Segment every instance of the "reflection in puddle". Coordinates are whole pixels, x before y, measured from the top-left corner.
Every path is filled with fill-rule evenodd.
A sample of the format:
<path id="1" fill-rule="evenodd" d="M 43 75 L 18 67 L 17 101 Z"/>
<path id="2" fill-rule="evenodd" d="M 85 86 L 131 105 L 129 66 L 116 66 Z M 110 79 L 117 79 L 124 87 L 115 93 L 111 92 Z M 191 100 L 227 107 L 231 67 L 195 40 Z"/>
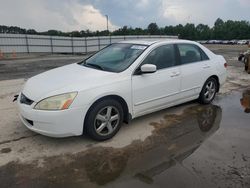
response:
<path id="1" fill-rule="evenodd" d="M 242 95 L 242 99 L 240 101 L 242 106 L 243 106 L 245 114 L 246 113 L 250 113 L 250 90 L 247 90 L 243 92 Z"/>
<path id="2" fill-rule="evenodd" d="M 112 182 L 125 180 L 129 178 L 138 180 L 148 184 L 154 183 L 154 176 L 160 174 L 176 164 L 182 161 L 189 156 L 210 136 L 218 129 L 220 124 L 222 111 L 220 107 L 212 105 L 188 107 L 182 115 L 166 115 L 163 119 L 158 122 L 152 122 L 151 125 L 155 128 L 150 136 L 143 141 L 139 140 L 134 141 L 129 145 L 123 148 L 101 147 L 95 147 L 76 154 L 44 158 L 43 165 L 38 167 L 39 162 L 36 161 L 30 164 L 22 164 L 15 162 L 10 163 L 0 168 L 0 182 L 3 187 L 83 187 L 91 187 L 99 185 L 105 185 Z"/>

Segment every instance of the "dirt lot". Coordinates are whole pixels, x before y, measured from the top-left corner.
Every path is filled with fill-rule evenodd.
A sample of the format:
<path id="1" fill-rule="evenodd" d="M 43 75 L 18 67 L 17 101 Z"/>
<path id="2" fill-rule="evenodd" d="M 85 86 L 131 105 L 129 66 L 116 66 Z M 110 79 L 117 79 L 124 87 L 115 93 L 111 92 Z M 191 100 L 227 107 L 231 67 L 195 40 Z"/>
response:
<path id="1" fill-rule="evenodd" d="M 111 140 L 101 143 L 95 142 L 84 136 L 59 139 L 50 138 L 33 133 L 24 127 L 18 118 L 16 104 L 11 102 L 13 97 L 21 88 L 26 78 L 55 67 L 79 61 L 86 57 L 82 56 L 49 56 L 25 59 L 0 61 L 0 184 L 2 188 L 21 187 L 122 187 L 164 187 L 168 186 L 173 187 L 250 187 L 250 114 L 246 113 L 247 104 L 250 100 L 250 75 L 243 71 L 243 64 L 237 61 L 237 56 L 240 51 L 244 50 L 245 46 L 231 46 L 209 45 L 210 49 L 216 53 L 224 56 L 229 64 L 227 81 L 216 98 L 212 105 L 204 106 L 200 105 L 194 101 L 135 119 L 128 125 L 124 125 L 117 135 Z"/>

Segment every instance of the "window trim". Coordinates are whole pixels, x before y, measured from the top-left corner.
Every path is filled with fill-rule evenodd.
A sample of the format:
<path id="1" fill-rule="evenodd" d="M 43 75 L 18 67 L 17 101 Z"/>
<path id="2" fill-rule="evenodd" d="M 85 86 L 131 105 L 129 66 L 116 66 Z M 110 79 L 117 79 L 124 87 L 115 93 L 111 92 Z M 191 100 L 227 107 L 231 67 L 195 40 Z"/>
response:
<path id="1" fill-rule="evenodd" d="M 175 58 L 175 65 L 170 67 L 163 68 L 156 71 L 157 72 L 159 71 L 168 69 L 179 66 L 180 65 L 179 62 L 179 57 L 178 52 L 176 46 L 176 44 L 174 43 L 166 43 L 168 44 L 164 44 L 157 46 L 149 51 L 144 57 L 138 65 L 134 70 L 132 74 L 132 76 L 137 75 L 141 75 L 139 71 L 139 67 L 141 66 L 144 61 L 152 51 L 160 47 L 168 45 L 173 45 Z"/>
<path id="2" fill-rule="evenodd" d="M 177 53 L 179 57 L 179 65 L 186 65 L 196 63 L 207 61 L 211 60 L 210 59 L 209 57 L 198 45 L 190 43 L 176 43 L 175 46 L 176 44 Z M 189 45 L 194 47 L 199 51 L 201 59 L 200 61 L 191 62 L 187 63 L 182 63 L 180 52 L 180 50 L 178 46 L 179 45 Z M 202 54 L 202 52 L 206 55 L 208 59 L 203 59 Z"/>
<path id="3" fill-rule="evenodd" d="M 205 50 L 203 50 L 198 46 L 197 46 L 200 51 L 201 55 L 203 53 L 207 58 L 208 59 L 203 59 L 202 55 L 201 58 L 202 56 L 202 61 L 206 61 L 210 60 L 209 56 L 203 51 Z"/>

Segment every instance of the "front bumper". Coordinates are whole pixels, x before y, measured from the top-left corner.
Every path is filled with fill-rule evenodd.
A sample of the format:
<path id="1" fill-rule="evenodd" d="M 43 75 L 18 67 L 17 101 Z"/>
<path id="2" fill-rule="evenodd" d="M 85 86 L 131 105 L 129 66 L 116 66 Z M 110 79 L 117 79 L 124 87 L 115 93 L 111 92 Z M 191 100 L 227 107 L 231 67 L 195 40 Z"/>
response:
<path id="1" fill-rule="evenodd" d="M 86 111 L 84 107 L 74 108 L 70 108 L 66 110 L 58 111 L 53 111 L 37 110 L 33 109 L 33 107 L 25 104 L 21 104 L 19 99 L 18 101 L 19 115 L 21 120 L 27 128 L 35 132 L 39 133 L 43 135 L 54 137 L 60 137 L 77 136 L 82 134 L 83 132 L 83 128 L 85 115 L 87 110 Z"/>

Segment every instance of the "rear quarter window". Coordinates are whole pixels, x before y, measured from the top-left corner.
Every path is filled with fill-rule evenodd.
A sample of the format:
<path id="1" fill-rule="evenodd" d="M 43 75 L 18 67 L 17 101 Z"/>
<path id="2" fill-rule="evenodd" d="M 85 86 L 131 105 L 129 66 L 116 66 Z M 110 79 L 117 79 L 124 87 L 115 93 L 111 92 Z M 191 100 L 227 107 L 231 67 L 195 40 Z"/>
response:
<path id="1" fill-rule="evenodd" d="M 198 47 L 199 48 L 201 53 L 201 57 L 203 61 L 209 60 L 209 58 L 205 52 L 200 48 Z"/>

